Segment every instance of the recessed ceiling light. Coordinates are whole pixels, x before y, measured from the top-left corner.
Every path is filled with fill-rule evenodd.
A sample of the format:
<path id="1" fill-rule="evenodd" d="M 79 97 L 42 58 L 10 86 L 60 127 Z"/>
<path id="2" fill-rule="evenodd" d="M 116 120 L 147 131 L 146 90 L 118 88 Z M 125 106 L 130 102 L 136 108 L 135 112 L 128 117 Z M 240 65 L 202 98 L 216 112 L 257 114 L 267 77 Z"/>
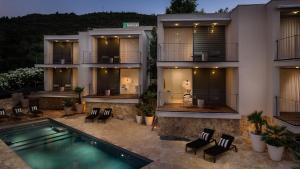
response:
<path id="1" fill-rule="evenodd" d="M 118 38 L 118 36 L 113 36 L 116 38 Z"/>
<path id="2" fill-rule="evenodd" d="M 128 34 L 128 38 L 131 38 L 133 36 L 129 35 Z"/>
<path id="3" fill-rule="evenodd" d="M 198 26 L 200 24 L 198 23 L 194 23 L 195 26 Z"/>
<path id="4" fill-rule="evenodd" d="M 200 67 L 195 67 L 197 69 Z"/>
<path id="5" fill-rule="evenodd" d="M 179 26 L 179 23 L 176 23 L 173 25 L 178 26 Z"/>
<path id="6" fill-rule="evenodd" d="M 298 14 L 300 11 L 294 11 L 291 13 L 295 14 Z"/>
<path id="7" fill-rule="evenodd" d="M 179 68 L 177 67 L 176 65 L 175 69 Z"/>
<path id="8" fill-rule="evenodd" d="M 296 69 L 299 69 L 299 66 L 297 66 Z"/>
<path id="9" fill-rule="evenodd" d="M 55 42 L 58 42 L 58 40 L 55 40 Z"/>
<path id="10" fill-rule="evenodd" d="M 104 36 L 101 36 L 101 38 L 104 38 Z"/>
<path id="11" fill-rule="evenodd" d="M 215 26 L 219 23 L 214 22 L 216 23 L 212 23 L 213 26 Z"/>
<path id="12" fill-rule="evenodd" d="M 66 42 L 69 42 L 71 40 L 66 40 Z"/>
<path id="13" fill-rule="evenodd" d="M 220 67 L 215 67 L 217 69 Z"/>

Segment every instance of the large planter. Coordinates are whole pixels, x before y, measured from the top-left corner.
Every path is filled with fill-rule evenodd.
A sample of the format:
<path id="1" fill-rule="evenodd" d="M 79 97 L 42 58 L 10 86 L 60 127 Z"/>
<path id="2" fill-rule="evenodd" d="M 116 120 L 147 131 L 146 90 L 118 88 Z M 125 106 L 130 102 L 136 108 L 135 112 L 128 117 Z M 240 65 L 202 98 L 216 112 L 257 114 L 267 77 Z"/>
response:
<path id="1" fill-rule="evenodd" d="M 284 146 L 278 147 L 277 147 L 267 144 L 268 152 L 270 159 L 274 161 L 281 161 L 284 150 Z"/>
<path id="2" fill-rule="evenodd" d="M 64 107 L 65 116 L 66 115 L 70 115 L 72 112 L 72 107 Z"/>
<path id="3" fill-rule="evenodd" d="M 146 125 L 151 126 L 153 122 L 154 116 L 146 116 L 145 119 Z"/>
<path id="4" fill-rule="evenodd" d="M 138 124 L 142 124 L 143 120 L 143 116 L 136 115 L 136 121 Z"/>
<path id="5" fill-rule="evenodd" d="M 252 145 L 252 149 L 257 152 L 264 152 L 264 151 L 266 147 L 266 145 L 264 141 L 262 141 L 262 137 L 261 135 L 257 135 L 253 133 L 250 133 L 250 136 Z"/>
<path id="6" fill-rule="evenodd" d="M 83 105 L 81 104 L 77 104 L 75 105 L 76 109 L 77 114 L 78 113 L 82 113 L 83 109 Z"/>

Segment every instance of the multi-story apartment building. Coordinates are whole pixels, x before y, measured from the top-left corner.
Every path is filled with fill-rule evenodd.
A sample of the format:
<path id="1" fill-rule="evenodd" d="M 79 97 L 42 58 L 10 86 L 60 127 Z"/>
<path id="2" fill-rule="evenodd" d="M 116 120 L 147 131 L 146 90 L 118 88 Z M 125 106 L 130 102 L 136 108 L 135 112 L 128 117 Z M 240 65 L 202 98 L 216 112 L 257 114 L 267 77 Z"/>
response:
<path id="1" fill-rule="evenodd" d="M 300 0 L 273 0 L 266 4 L 239 5 L 229 13 L 221 14 L 173 14 L 159 15 L 157 23 L 158 43 L 158 59 L 157 63 L 158 73 L 158 104 L 157 113 L 160 123 L 161 135 L 168 135 L 183 136 L 195 134 L 203 127 L 215 127 L 219 132 L 237 133 L 245 130 L 246 116 L 256 110 L 263 110 L 269 119 L 287 126 L 290 131 L 300 133 L 299 121 L 300 91 L 300 72 L 299 68 L 300 62 Z"/>
<path id="2" fill-rule="evenodd" d="M 122 28 L 109 28 L 93 29 L 85 32 L 81 32 L 77 35 L 48 35 L 44 37 L 44 63 L 35 66 L 44 68 L 44 88 L 47 93 L 42 95 L 47 98 L 52 97 L 63 97 L 72 96 L 72 90 L 77 86 L 84 87 L 84 101 L 88 103 L 129 103 L 133 104 L 138 102 L 140 94 L 147 88 L 147 63 L 149 38 L 151 34 L 152 27 L 142 26 Z"/>

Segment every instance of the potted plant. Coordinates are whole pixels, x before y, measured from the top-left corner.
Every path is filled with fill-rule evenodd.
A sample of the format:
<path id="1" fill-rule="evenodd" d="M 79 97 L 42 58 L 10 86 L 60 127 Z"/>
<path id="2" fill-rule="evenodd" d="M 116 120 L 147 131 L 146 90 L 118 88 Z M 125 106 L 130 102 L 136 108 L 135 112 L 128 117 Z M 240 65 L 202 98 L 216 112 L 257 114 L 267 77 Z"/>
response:
<path id="1" fill-rule="evenodd" d="M 146 125 L 151 126 L 153 122 L 155 112 L 152 106 L 148 104 L 146 104 L 144 109 L 145 119 Z"/>
<path id="2" fill-rule="evenodd" d="M 82 100 L 81 95 L 82 97 L 82 92 L 84 91 L 84 87 L 81 87 L 77 86 L 74 90 L 75 92 L 78 96 L 78 102 L 75 104 L 76 110 L 78 113 L 82 113 L 82 108 L 83 110 L 82 104 Z"/>
<path id="3" fill-rule="evenodd" d="M 67 115 L 71 114 L 72 111 L 73 101 L 71 98 L 66 98 L 64 101 L 64 109 L 65 115 Z"/>
<path id="4" fill-rule="evenodd" d="M 262 128 L 266 123 L 266 119 L 265 121 L 262 117 L 263 111 L 254 111 L 252 114 L 248 115 L 248 121 L 253 124 L 254 124 L 255 128 L 255 130 L 254 132 L 250 132 L 250 136 L 253 150 L 257 152 L 262 152 L 264 151 L 266 146 L 264 142 L 263 140 L 262 142 Z"/>
<path id="5" fill-rule="evenodd" d="M 286 127 L 274 125 L 272 126 L 267 124 L 266 132 L 264 133 L 263 133 L 262 137 L 263 141 L 267 144 L 268 153 L 270 157 L 273 161 L 279 161 L 283 158 L 282 157 L 286 143 L 287 143 L 287 138 Z"/>
<path id="6" fill-rule="evenodd" d="M 142 124 L 143 120 L 142 111 L 143 113 L 143 105 L 144 107 L 143 103 L 140 103 L 136 105 L 137 110 L 138 108 L 136 115 L 136 121 L 138 124 Z"/>

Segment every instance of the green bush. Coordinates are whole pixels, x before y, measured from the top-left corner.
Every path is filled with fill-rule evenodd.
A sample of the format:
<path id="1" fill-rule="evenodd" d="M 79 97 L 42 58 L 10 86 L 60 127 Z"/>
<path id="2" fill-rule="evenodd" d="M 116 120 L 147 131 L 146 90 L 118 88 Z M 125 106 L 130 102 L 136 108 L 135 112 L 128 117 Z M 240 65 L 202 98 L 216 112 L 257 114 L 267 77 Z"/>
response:
<path id="1" fill-rule="evenodd" d="M 25 88 L 31 87 L 33 88 L 34 87 L 38 84 L 43 82 L 43 69 L 39 68 L 33 68 L 20 68 L 13 71 L 9 71 L 8 73 L 4 73 L 0 74 L 0 90 L 7 91 L 14 91 L 19 90 Z"/>
<path id="2" fill-rule="evenodd" d="M 273 146 L 277 147 L 286 146 L 288 141 L 288 135 L 286 129 L 286 127 L 282 126 L 273 125 L 269 125 L 267 124 L 266 130 L 267 131 L 262 134 L 262 139 L 265 143 L 270 145 Z"/>
<path id="3" fill-rule="evenodd" d="M 266 123 L 266 119 L 265 121 L 262 117 L 263 111 L 254 111 L 252 114 L 248 115 L 248 121 L 253 124 L 254 124 L 255 128 L 255 130 L 254 134 L 260 135 L 262 133 L 262 129 L 263 125 L 267 124 Z"/>

